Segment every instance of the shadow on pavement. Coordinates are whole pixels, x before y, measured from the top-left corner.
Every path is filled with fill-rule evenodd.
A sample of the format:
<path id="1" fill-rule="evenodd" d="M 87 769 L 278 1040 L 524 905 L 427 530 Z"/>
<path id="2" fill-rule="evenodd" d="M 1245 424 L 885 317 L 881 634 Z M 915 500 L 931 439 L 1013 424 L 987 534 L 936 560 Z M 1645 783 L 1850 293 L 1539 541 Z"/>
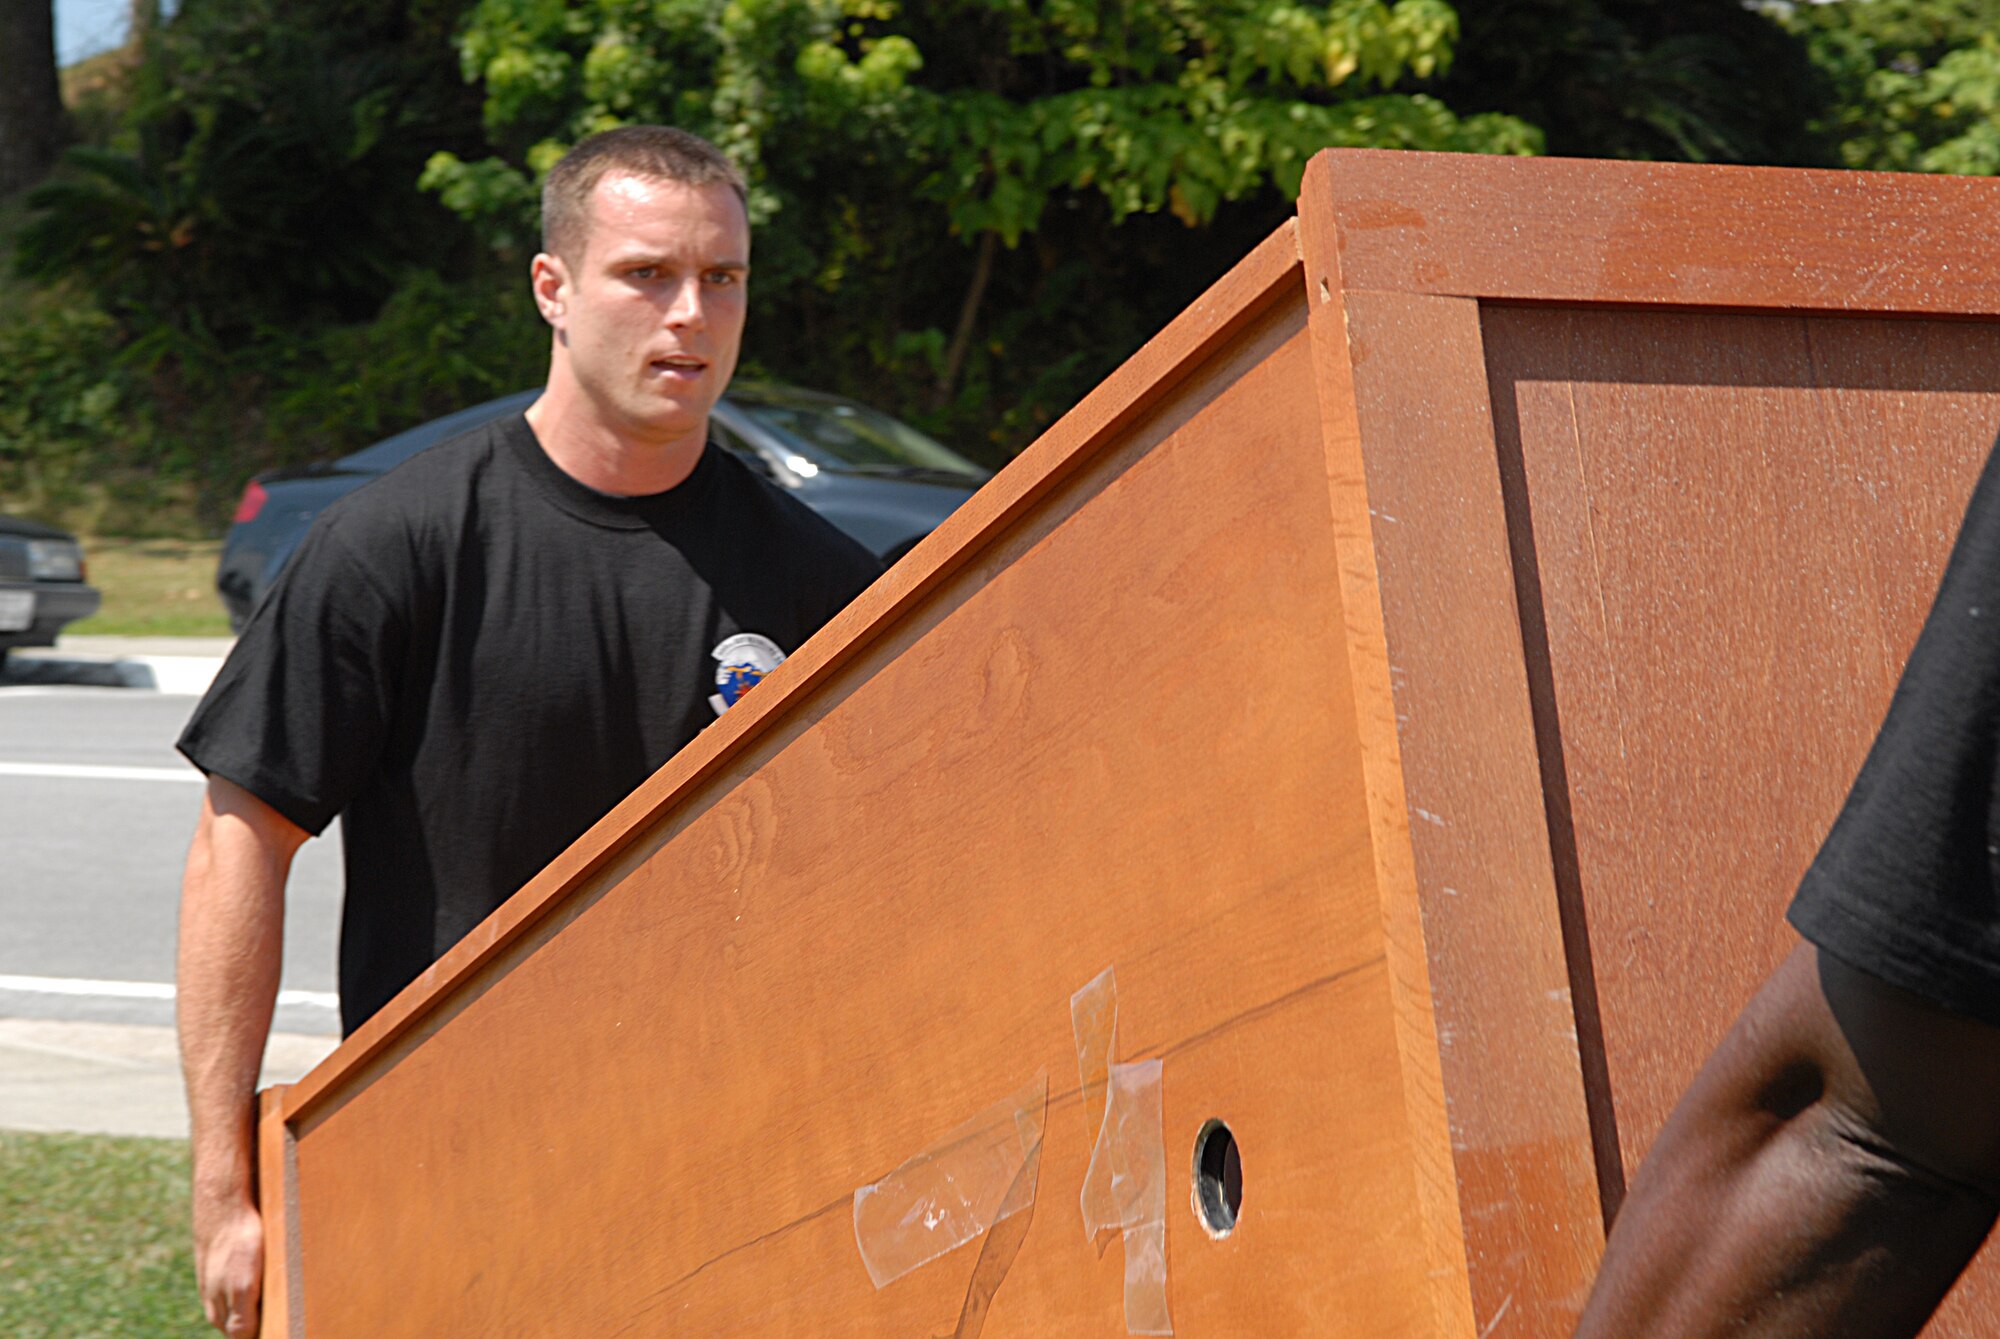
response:
<path id="1" fill-rule="evenodd" d="M 0 670 L 0 686 L 79 686 L 157 690 L 160 686 L 158 677 L 151 665 L 135 660 L 76 659 L 52 654 L 17 650 L 8 655 Z"/>

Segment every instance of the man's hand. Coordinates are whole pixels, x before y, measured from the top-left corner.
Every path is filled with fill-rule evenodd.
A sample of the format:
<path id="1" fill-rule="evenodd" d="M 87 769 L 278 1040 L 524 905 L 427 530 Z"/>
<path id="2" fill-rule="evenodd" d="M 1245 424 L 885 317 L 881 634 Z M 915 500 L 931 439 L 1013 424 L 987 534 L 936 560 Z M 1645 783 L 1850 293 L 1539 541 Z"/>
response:
<path id="1" fill-rule="evenodd" d="M 205 1196 L 197 1191 L 194 1208 L 195 1265 L 205 1312 L 208 1322 L 233 1339 L 254 1339 L 258 1331 L 263 1262 L 263 1229 L 257 1207 L 248 1201 L 213 1195 Z"/>
<path id="2" fill-rule="evenodd" d="M 221 778 L 211 778 L 184 875 L 178 960 L 177 1014 L 190 1111 L 196 1269 L 208 1321 L 229 1336 L 256 1336 L 264 1245 L 255 1191 L 255 1091 L 280 976 L 285 883 L 292 858 L 307 834 L 252 794 Z"/>

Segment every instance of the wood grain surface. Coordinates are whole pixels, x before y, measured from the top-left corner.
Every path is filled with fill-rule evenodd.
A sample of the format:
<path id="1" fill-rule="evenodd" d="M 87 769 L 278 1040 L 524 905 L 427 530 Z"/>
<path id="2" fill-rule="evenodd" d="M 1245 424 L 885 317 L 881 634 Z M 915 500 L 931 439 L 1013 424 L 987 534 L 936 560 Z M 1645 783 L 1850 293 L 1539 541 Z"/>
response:
<path id="1" fill-rule="evenodd" d="M 2000 424 L 2000 324 L 1489 307 L 1483 319 L 1501 450 L 1523 460 L 1574 845 L 1599 999 L 1609 1089 L 1625 1164 L 1636 1165 L 1689 1080 L 1766 973 L 1797 942 L 1781 914 L 1837 810 L 1874 734 L 1929 603 L 1967 496 Z M 1989 1261 L 1946 1310 L 1933 1334 L 2000 1334 L 2000 1291 Z"/>
<path id="2" fill-rule="evenodd" d="M 900 616 L 923 602 L 1125 430 L 1177 393 L 1183 383 L 1276 306 L 1298 301 L 1296 222 L 1286 222 L 979 491 L 766 679 L 745 710 L 732 709 L 673 758 L 349 1037 L 325 1061 L 284 1092 L 284 1118 L 303 1130 L 418 1044 L 491 981 L 554 934 L 588 903 L 593 890 L 612 885 L 650 852 L 633 834 L 664 819 L 705 783 L 733 773 L 746 746 L 790 711 L 793 695 L 803 698 L 859 661 Z"/>
<path id="3" fill-rule="evenodd" d="M 1412 1169 L 1428 1227 L 1433 1334 L 1458 1335 L 1475 1332 L 1473 1281 L 1468 1278 L 1468 1245 L 1482 1257 L 1492 1234 L 1484 1211 L 1473 1225 L 1464 1221 L 1452 1112 L 1448 1105 L 1431 966 L 1412 843 L 1395 681 L 1400 671 L 1390 660 L 1370 489 L 1356 395 L 1357 374 L 1331 213 L 1318 205 L 1323 188 L 1309 168 L 1303 191 L 1300 231 L 1329 494 L 1330 519 L 1341 586 L 1347 657 L 1352 680 L 1390 982 L 1406 1078 L 1405 1095 L 1417 1160 Z M 1490 1270 L 1480 1269 L 1477 1281 L 1483 1304 L 1492 1307 L 1493 1282 Z"/>
<path id="4" fill-rule="evenodd" d="M 1314 221 L 1339 219 L 1327 196 L 1339 161 L 1321 158 L 1308 173 L 1301 203 L 1309 291 L 1343 316 L 1326 353 L 1344 365 L 1353 401 L 1353 435 L 1329 434 L 1338 523 L 1347 565 L 1373 564 L 1382 631 L 1349 624 L 1361 641 L 1381 637 L 1381 681 L 1356 690 L 1362 702 L 1388 700 L 1396 728 L 1371 739 L 1371 755 L 1395 749 L 1401 780 L 1388 807 L 1404 811 L 1413 863 L 1407 894 L 1420 907 L 1473 1302 L 1472 1333 L 1562 1336 L 1572 1330 L 1602 1246 L 1602 1215 L 1543 800 L 1536 739 L 1485 378 L 1478 304 L 1469 300 L 1355 290 L 1342 249 Z M 1351 609 L 1370 599 L 1363 576 L 1347 585 Z"/>
<path id="5" fill-rule="evenodd" d="M 1316 157 L 1337 225 L 1346 287 L 1496 300 L 1673 305 L 1947 315 L 2000 315 L 2000 270 L 1989 259 L 2000 251 L 2000 183 L 1983 178 L 1330 149 Z"/>
<path id="6" fill-rule="evenodd" d="M 1429 1248 L 1418 1200 L 1341 616 L 1303 295 L 1292 287 L 1102 445 L 839 669 L 787 694 L 784 709 L 627 841 L 556 935 L 484 980 L 388 1067 L 361 1066 L 297 1125 L 303 1308 L 310 1334 L 951 1333 L 975 1264 L 969 1248 L 874 1291 L 854 1247 L 850 1195 L 1042 1069 L 1052 1077 L 1040 1189 L 1032 1223 L 983 1323 L 987 1334 L 1122 1334 L 1120 1253 L 1090 1248 L 1075 1206 L 1090 1135 L 1078 1099 L 1068 995 L 1108 963 L 1119 967 L 1121 1058 L 1165 1058 L 1169 1293 L 1181 1334 L 1429 1333 Z M 1243 1218 L 1226 1240 L 1205 1236 L 1190 1209 L 1192 1141 L 1208 1117 L 1227 1119 L 1243 1147 Z"/>

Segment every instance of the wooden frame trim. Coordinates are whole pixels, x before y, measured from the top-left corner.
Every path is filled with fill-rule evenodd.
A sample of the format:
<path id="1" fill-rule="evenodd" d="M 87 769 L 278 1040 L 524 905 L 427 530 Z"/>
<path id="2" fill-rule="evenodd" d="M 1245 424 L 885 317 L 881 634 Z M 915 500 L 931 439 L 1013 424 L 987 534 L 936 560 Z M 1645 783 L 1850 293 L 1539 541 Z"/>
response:
<path id="1" fill-rule="evenodd" d="M 1567 1334 L 1602 1243 L 1602 1212 L 1589 1097 L 1577 1048 L 1567 937 L 1550 834 L 1527 633 L 1518 599 L 1513 532 L 1495 439 L 1479 297 L 1357 279 L 1352 166 L 1379 171 L 1387 155 L 1322 153 L 1308 169 L 1301 198 L 1301 234 L 1318 357 L 1329 476 L 1386 926 L 1392 938 L 1416 1129 L 1432 1082 L 1449 1114 L 1448 1155 L 1469 1316 L 1440 1333 L 1476 1332 L 1506 1315 L 1522 1334 Z M 1390 160 L 1420 176 L 1468 170 L 1468 160 L 1404 154 Z M 1418 212 L 1363 198 L 1362 223 Z M 1454 207 L 1504 214 L 1503 204 L 1453 191 Z"/>
<path id="2" fill-rule="evenodd" d="M 296 1186 L 296 1140 L 282 1115 L 286 1087 L 276 1086 L 258 1093 L 257 1181 L 259 1210 L 264 1232 L 264 1261 L 261 1300 L 260 1336 L 264 1339 L 299 1339 L 303 1334 Z"/>
<path id="3" fill-rule="evenodd" d="M 309 1120 L 418 1031 L 434 1008 L 522 939 L 572 894 L 580 891 L 661 820 L 745 753 L 777 721 L 863 654 L 883 631 L 977 557 L 1038 501 L 1073 476 L 1124 428 L 1167 398 L 1201 363 L 1295 289 L 1301 269 L 1296 220 L 1288 220 L 1141 349 L 769 677 L 758 692 L 700 735 L 363 1025 L 281 1098 L 287 1125 Z"/>
<path id="4" fill-rule="evenodd" d="M 1471 1335 L 1475 1328 L 1467 1249 L 1412 845 L 1386 631 L 1356 404 L 1353 363 L 1333 220 L 1326 211 L 1303 207 L 1321 188 L 1311 166 L 1301 193 L 1300 238 L 1333 531 L 1376 878 L 1418 1207 L 1422 1216 L 1432 1314 L 1437 1335 Z"/>
<path id="5" fill-rule="evenodd" d="M 1349 290 L 1381 290 L 1486 300 L 1594 305 L 1661 304 L 1711 309 L 1949 316 L 2000 316 L 2000 181 L 1928 175 L 1410 153 L 1384 150 L 1327 150 L 1313 159 L 1323 204 L 1332 211 L 1343 278 Z M 1690 218 L 1718 220 L 1718 227 L 1689 229 Z"/>

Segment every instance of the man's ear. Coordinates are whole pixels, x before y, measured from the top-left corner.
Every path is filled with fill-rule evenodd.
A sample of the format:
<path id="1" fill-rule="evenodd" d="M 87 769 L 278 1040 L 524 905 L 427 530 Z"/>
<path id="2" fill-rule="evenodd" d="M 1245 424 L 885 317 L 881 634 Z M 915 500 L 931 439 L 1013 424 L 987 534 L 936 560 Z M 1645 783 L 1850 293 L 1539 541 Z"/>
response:
<path id="1" fill-rule="evenodd" d="M 539 311 L 545 321 L 558 331 L 562 330 L 570 291 L 570 278 L 566 265 L 560 256 L 543 252 L 536 254 L 531 263 L 531 288 Z"/>

